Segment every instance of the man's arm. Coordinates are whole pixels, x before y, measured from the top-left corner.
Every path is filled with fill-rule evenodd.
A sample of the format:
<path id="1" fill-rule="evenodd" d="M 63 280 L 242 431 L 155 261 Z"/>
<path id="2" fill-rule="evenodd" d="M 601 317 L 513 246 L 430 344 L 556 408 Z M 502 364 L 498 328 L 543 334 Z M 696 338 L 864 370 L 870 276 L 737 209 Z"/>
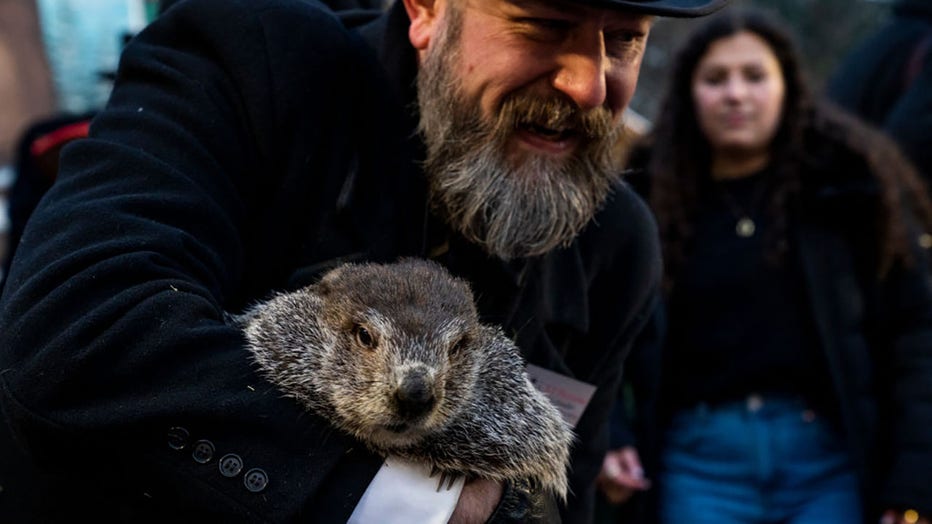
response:
<path id="1" fill-rule="evenodd" d="M 324 199 L 332 195 L 310 192 L 343 145 L 339 101 L 354 94 L 353 49 L 337 19 L 310 4 L 216 0 L 184 3 L 155 23 L 127 49 L 111 101 L 91 127 L 90 138 L 65 149 L 59 181 L 31 217 L 0 305 L 0 358 L 4 407 L 19 437 L 37 461 L 75 488 L 120 501 L 125 508 L 162 508 L 166 513 L 223 516 L 225 521 L 293 518 L 320 493 L 338 492 L 341 497 L 317 508 L 345 520 L 380 461 L 266 384 L 253 370 L 238 330 L 223 324 L 223 311 L 284 280 L 292 251 L 285 241 L 312 226 L 313 214 L 295 206 L 293 194 Z M 294 56 L 281 53 L 287 42 Z"/>

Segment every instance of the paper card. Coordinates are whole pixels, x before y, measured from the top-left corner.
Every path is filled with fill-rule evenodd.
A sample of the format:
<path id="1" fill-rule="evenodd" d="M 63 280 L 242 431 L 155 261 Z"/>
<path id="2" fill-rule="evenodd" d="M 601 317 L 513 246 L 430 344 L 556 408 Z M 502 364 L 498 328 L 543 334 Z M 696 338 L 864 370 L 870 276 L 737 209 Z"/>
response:
<path id="1" fill-rule="evenodd" d="M 571 426 L 575 427 L 596 389 L 596 386 L 574 379 L 532 364 L 528 364 L 527 372 L 531 381 L 540 391 L 546 395 L 562 414 L 564 418 Z"/>

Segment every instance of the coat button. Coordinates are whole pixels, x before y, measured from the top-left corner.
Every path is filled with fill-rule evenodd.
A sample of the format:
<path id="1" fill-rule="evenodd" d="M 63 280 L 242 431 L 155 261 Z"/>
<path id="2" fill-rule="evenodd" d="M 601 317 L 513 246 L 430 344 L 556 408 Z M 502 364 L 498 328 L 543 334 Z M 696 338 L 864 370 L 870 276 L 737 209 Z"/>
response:
<path id="1" fill-rule="evenodd" d="M 246 472 L 244 479 L 244 483 L 246 488 L 251 492 L 258 493 L 264 490 L 268 486 L 269 479 L 265 471 L 259 468 L 253 468 Z"/>
<path id="2" fill-rule="evenodd" d="M 175 426 L 169 429 L 167 433 L 167 438 L 168 446 L 172 449 L 178 451 L 184 450 L 189 441 L 190 435 L 187 429 Z"/>
<path id="3" fill-rule="evenodd" d="M 208 440 L 202 440 L 204 439 L 196 441 L 193 448 L 192 457 L 197 463 L 206 464 L 212 459 L 215 451 L 215 447 L 213 443 Z"/>
<path id="4" fill-rule="evenodd" d="M 222 457 L 219 462 L 219 470 L 223 476 L 231 478 L 237 476 L 242 470 L 244 465 L 241 457 L 233 453 L 229 453 Z"/>

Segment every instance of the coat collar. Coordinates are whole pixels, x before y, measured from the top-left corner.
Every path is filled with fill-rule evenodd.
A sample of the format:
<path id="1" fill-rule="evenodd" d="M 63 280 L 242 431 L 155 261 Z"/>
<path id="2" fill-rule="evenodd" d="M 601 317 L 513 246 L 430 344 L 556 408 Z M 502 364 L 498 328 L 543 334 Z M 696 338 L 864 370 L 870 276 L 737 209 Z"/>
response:
<path id="1" fill-rule="evenodd" d="M 383 65 L 394 95 L 403 106 L 409 109 L 411 128 L 416 129 L 418 119 L 416 99 L 417 55 L 408 38 L 409 19 L 402 2 L 395 2 L 385 14 L 358 29 L 360 35 L 376 52 L 379 60 Z"/>

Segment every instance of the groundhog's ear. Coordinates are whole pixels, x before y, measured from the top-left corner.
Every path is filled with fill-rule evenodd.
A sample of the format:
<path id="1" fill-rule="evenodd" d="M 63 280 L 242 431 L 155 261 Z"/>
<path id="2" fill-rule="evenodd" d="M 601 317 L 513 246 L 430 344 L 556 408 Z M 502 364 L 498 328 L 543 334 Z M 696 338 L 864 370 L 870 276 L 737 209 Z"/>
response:
<path id="1" fill-rule="evenodd" d="M 478 316 L 477 310 L 475 304 L 475 297 L 472 291 L 470 284 L 464 280 L 460 279 L 456 279 L 456 284 L 460 289 L 463 294 L 467 300 L 468 308 L 477 318 Z"/>
<path id="2" fill-rule="evenodd" d="M 335 282 L 342 277 L 346 270 L 344 266 L 339 266 L 328 271 L 322 276 L 320 281 L 315 285 L 316 291 L 321 294 L 328 294 L 332 289 Z"/>

